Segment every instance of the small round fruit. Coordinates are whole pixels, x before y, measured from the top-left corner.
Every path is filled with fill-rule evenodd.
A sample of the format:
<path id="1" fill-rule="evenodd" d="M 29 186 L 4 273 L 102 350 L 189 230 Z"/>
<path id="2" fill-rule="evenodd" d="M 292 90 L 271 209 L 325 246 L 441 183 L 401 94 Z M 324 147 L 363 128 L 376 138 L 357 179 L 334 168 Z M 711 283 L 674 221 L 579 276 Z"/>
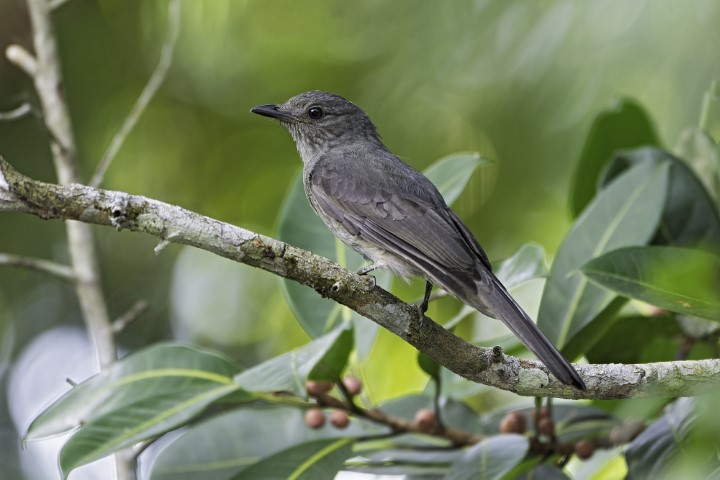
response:
<path id="1" fill-rule="evenodd" d="M 349 417 L 346 411 L 342 410 L 334 410 L 330 415 L 330 421 L 333 426 L 339 429 L 344 429 L 349 425 L 350 421 Z"/>
<path id="2" fill-rule="evenodd" d="M 526 420 L 524 415 L 520 412 L 514 411 L 515 412 L 510 412 L 501 420 L 500 425 L 500 433 L 514 433 L 521 434 L 525 433 L 526 429 Z"/>
<path id="3" fill-rule="evenodd" d="M 360 380 L 353 376 L 349 375 L 344 377 L 342 381 L 348 393 L 353 397 L 359 394 L 362 390 L 362 384 Z"/>
<path id="4" fill-rule="evenodd" d="M 323 394 L 329 392 L 333 388 L 333 384 L 328 381 L 322 381 L 308 380 L 306 383 L 306 389 L 307 393 L 311 396 L 316 397 Z"/>
<path id="5" fill-rule="evenodd" d="M 580 459 L 585 460 L 589 459 L 593 455 L 595 448 L 594 444 L 588 440 L 580 440 L 574 444 L 574 452 Z"/>
<path id="6" fill-rule="evenodd" d="M 437 419 L 433 411 L 429 409 L 422 409 L 417 411 L 414 420 L 414 425 L 422 431 L 429 431 L 437 426 Z"/>
<path id="7" fill-rule="evenodd" d="M 541 418 L 538 424 L 538 433 L 545 436 L 549 437 L 553 437 L 555 434 L 554 421 L 550 418 Z"/>
<path id="8" fill-rule="evenodd" d="M 325 422 L 325 414 L 321 409 L 317 408 L 309 408 L 305 413 L 304 419 L 307 426 L 313 429 L 317 429 L 322 427 Z"/>

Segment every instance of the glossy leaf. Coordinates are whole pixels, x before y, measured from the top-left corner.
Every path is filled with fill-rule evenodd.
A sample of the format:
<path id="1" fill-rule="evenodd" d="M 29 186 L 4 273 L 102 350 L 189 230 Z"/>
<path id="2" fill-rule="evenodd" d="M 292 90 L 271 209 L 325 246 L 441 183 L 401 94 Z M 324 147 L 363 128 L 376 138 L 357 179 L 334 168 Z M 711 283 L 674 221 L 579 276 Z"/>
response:
<path id="1" fill-rule="evenodd" d="M 233 478 L 233 480 L 304 480 L 331 479 L 335 477 L 342 467 L 345 460 L 351 457 L 353 441 L 351 438 L 340 438 L 336 439 L 319 440 L 302 444 L 283 451 L 260 461 L 251 466 Z"/>
<path id="2" fill-rule="evenodd" d="M 462 193 L 466 187 L 476 169 L 494 163 L 489 160 L 482 157 L 476 152 L 461 152 L 446 156 L 438 160 L 429 166 L 423 173 L 438 189 L 443 196 L 448 205 L 452 205 Z"/>
<path id="3" fill-rule="evenodd" d="M 671 311 L 713 320 L 720 321 L 720 257 L 698 250 L 674 247 L 629 247 L 610 252 L 587 263 L 581 270 L 593 282 L 627 297 L 634 298 Z"/>
<path id="4" fill-rule="evenodd" d="M 381 450 L 365 455 L 370 461 L 376 464 L 383 464 L 388 465 L 397 464 L 402 465 L 413 464 L 417 465 L 430 464 L 440 465 L 441 464 L 449 464 L 459 459 L 462 455 L 463 451 L 459 449 L 439 449 L 435 451 L 423 448 L 415 449 L 405 448 L 407 449 L 393 449 Z"/>
<path id="5" fill-rule="evenodd" d="M 569 480 L 569 477 L 563 471 L 563 470 L 554 465 L 540 464 L 519 476 L 516 480 Z"/>
<path id="6" fill-rule="evenodd" d="M 604 166 L 613 156 L 616 151 L 643 145 L 659 145 L 659 141 L 650 117 L 641 105 L 630 99 L 618 99 L 611 108 L 598 114 L 592 124 L 581 153 L 573 179 L 570 198 L 570 208 L 573 216 L 577 216 L 590 202 L 597 192 L 597 179 Z"/>
<path id="7" fill-rule="evenodd" d="M 272 359 L 246 370 L 235 377 L 235 382 L 247 391 L 264 392 L 285 391 L 300 396 L 305 395 L 305 383 L 307 379 L 326 380 L 336 380 L 346 365 L 349 354 L 353 347 L 353 333 L 352 329 L 341 326 L 333 331 L 301 347 Z"/>
<path id="8" fill-rule="evenodd" d="M 241 390 L 232 380 L 232 375 L 240 369 L 224 358 L 214 354 L 176 345 L 159 345 L 130 356 L 73 389 L 40 415 L 31 426 L 27 438 L 35 438 L 64 430 L 67 425 L 79 426 L 78 431 L 64 444 L 59 457 L 60 468 L 65 478 L 74 469 L 146 439 L 154 437 L 178 427 L 198 415 L 211 403 L 231 393 L 237 393 Z"/>
<path id="9" fill-rule="evenodd" d="M 493 266 L 494 273 L 508 289 L 533 279 L 546 277 L 549 271 L 545 265 L 545 252 L 542 246 L 533 243 L 529 243 L 521 246 L 516 253 L 512 256 Z"/>
<path id="10" fill-rule="evenodd" d="M 712 199 L 699 179 L 683 161 L 659 149 L 643 148 L 619 154 L 608 166 L 601 181 L 607 183 L 630 167 L 642 164 L 651 165 L 669 164 L 669 182 L 667 198 L 659 229 L 652 243 L 663 245 L 706 247 L 712 249 L 720 249 L 720 215 Z"/>
<path id="11" fill-rule="evenodd" d="M 167 425 L 172 420 L 180 417 L 187 418 L 198 412 L 214 399 L 240 387 L 233 383 L 233 376 L 242 369 L 230 360 L 215 353 L 180 345 L 159 344 L 128 356 L 102 372 L 73 388 L 50 406 L 33 421 L 26 435 L 25 440 L 33 440 L 61 433 L 83 424 L 84 428 L 95 420 L 125 412 L 129 414 L 141 404 L 146 408 L 147 420 L 157 419 L 159 425 Z M 175 398 L 176 410 L 171 416 L 166 408 L 169 397 Z M 128 419 L 123 428 L 132 428 L 137 426 Z"/>
<path id="12" fill-rule="evenodd" d="M 234 477 L 253 464 L 295 447 L 322 440 L 334 441 L 345 439 L 354 439 L 388 433 L 388 428 L 364 421 L 353 420 L 346 429 L 340 430 L 327 423 L 319 429 L 309 429 L 304 421 L 304 409 L 279 406 L 275 407 L 247 407 L 219 415 L 186 430 L 182 435 L 161 451 L 152 466 L 151 480 L 194 480 L 200 478 L 204 480 L 223 480 Z M 307 460 L 308 456 L 293 466 L 298 466 Z"/>
<path id="13" fill-rule="evenodd" d="M 676 459 L 681 451 L 682 443 L 692 426 L 694 419 L 693 413 L 695 400 L 691 398 L 680 398 L 671 405 L 667 407 L 662 417 L 657 420 L 646 429 L 630 443 L 625 451 L 625 456 L 628 467 L 628 479 L 664 478 L 669 467 Z"/>
<path id="14" fill-rule="evenodd" d="M 710 136 L 705 131 L 694 128 L 684 130 L 681 135 L 675 148 L 676 155 L 685 160 L 691 168 L 696 176 L 703 184 L 706 190 L 715 201 L 717 207 L 720 211 L 720 148 Z"/>
<path id="15" fill-rule="evenodd" d="M 637 315 L 619 318 L 603 335 L 601 340 L 584 354 L 590 363 L 645 363 L 674 360 L 678 349 L 676 338 L 681 332 L 677 322 L 669 315 L 650 317 Z"/>
<path id="16" fill-rule="evenodd" d="M 584 328 L 580 330 L 566 346 L 562 349 L 562 353 L 568 358 L 577 358 L 582 355 L 599 342 L 603 341 L 604 336 L 609 329 L 613 326 L 618 319 L 618 315 L 629 301 L 626 297 L 615 296 L 605 308 Z"/>
<path id="17" fill-rule="evenodd" d="M 461 458 L 454 462 L 446 479 L 451 480 L 469 480 L 481 478 L 488 480 L 499 480 L 523 460 L 529 447 L 529 440 L 522 435 L 510 434 L 501 434 L 489 438 L 470 448 Z"/>
<path id="18" fill-rule="evenodd" d="M 420 351 L 418 351 L 417 357 L 417 361 L 420 368 L 432 378 L 437 380 L 439 376 L 440 372 L 440 364 L 436 361 L 427 355 Z"/>
<path id="19" fill-rule="evenodd" d="M 658 165 L 642 164 L 628 171 L 600 192 L 575 222 L 559 249 L 543 292 L 538 318 L 538 326 L 552 342 L 562 349 L 583 329 L 587 327 L 610 303 L 615 295 L 589 282 L 578 270 L 589 260 L 611 250 L 626 246 L 644 244 L 650 239 L 656 230 L 666 197 L 668 163 Z"/>

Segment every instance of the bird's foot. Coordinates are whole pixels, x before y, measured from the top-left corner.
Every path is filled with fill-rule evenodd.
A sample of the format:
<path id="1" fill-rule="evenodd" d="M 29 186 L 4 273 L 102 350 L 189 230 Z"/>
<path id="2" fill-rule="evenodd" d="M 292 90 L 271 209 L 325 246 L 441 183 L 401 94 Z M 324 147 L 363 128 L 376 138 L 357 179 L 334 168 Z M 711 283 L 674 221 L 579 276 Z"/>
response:
<path id="1" fill-rule="evenodd" d="M 376 278 L 374 276 L 365 274 L 363 277 L 365 281 L 367 289 L 368 292 L 373 291 L 377 284 Z"/>
<path id="2" fill-rule="evenodd" d="M 383 266 L 384 265 L 378 262 L 375 262 L 360 268 L 356 271 L 356 274 L 361 275 L 366 275 L 370 272 Z"/>
<path id="3" fill-rule="evenodd" d="M 376 278 L 368 273 L 382 266 L 382 264 L 378 263 L 373 263 L 357 270 L 355 274 L 365 277 L 368 291 L 372 291 L 376 287 L 377 283 Z"/>
<path id="4" fill-rule="evenodd" d="M 433 286 L 432 282 L 426 281 L 424 296 L 422 301 L 417 307 L 420 314 L 422 317 L 427 312 L 429 305 L 430 298 Z"/>
<path id="5" fill-rule="evenodd" d="M 421 328 L 423 327 L 425 318 L 425 313 L 427 310 L 427 305 L 423 306 L 422 304 L 418 305 L 415 305 L 418 323 L 418 327 Z"/>

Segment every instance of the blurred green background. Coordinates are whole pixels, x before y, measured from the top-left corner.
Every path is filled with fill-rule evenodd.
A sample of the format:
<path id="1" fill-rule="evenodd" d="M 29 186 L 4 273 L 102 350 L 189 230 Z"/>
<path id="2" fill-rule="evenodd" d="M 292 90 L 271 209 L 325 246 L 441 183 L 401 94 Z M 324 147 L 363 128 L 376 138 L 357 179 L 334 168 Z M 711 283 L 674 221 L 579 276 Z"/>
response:
<path id="1" fill-rule="evenodd" d="M 511 255 L 523 242 L 539 242 L 552 256 L 571 222 L 567 204 L 569 180 L 593 116 L 626 95 L 640 101 L 652 116 L 663 144 L 671 149 L 684 127 L 697 125 L 704 92 L 720 73 L 720 3 L 713 0 L 552 1 L 508 2 L 487 0 L 444 2 L 393 1 L 339 2 L 183 0 L 181 34 L 167 79 L 109 169 L 103 187 L 151 197 L 271 236 L 286 192 L 301 164 L 288 133 L 277 124 L 247 113 L 253 105 L 281 102 L 302 91 L 319 88 L 341 94 L 369 112 L 389 148 L 420 170 L 450 152 L 475 150 L 496 163 L 478 171 L 455 207 L 494 260 Z M 284 302 L 277 280 L 268 274 L 173 245 L 157 256 L 152 252 L 157 240 L 137 234 L 95 227 L 106 294 L 112 316 L 120 315 L 138 299 L 147 299 L 151 309 L 118 338 L 124 352 L 164 339 L 186 341 L 219 349 L 249 365 L 307 340 Z M 167 23 L 166 1 L 116 0 L 70 0 L 54 13 L 65 78 L 65 90 L 73 118 L 83 176 L 88 179 L 155 66 Z M 18 474 L 42 479 L 55 465 L 32 476 L 33 448 L 19 455 L 17 437 L 41 408 L 66 389 L 65 378 L 84 380 L 94 369 L 72 287 L 38 273 L 0 267 L 1 369 L 5 394 L 0 397 L 1 461 Z M 382 333 L 364 372 L 375 400 L 423 388 L 425 379 L 415 365 L 413 349 Z M 67 262 L 64 225 L 18 214 L 0 214 L 0 251 Z M 47 181 L 55 181 L 47 139 L 37 119 L 31 116 L 0 124 L 0 154 L 24 174 Z M 0 0 L 0 47 L 14 42 L 31 48 L 31 33 L 23 0 Z M 0 111 L 10 110 L 25 101 L 37 104 L 31 81 L 5 59 L 0 57 Z M 412 299 L 421 291 L 402 288 L 403 298 Z M 399 375 L 382 374 L 390 362 Z M 717 139 L 720 124 L 707 125 Z"/>

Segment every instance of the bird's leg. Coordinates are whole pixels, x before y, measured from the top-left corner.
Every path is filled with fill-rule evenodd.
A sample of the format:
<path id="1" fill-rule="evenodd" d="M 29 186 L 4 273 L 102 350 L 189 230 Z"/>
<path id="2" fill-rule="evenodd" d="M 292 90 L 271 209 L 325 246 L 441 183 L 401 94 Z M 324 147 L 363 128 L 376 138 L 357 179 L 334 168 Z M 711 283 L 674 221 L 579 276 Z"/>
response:
<path id="1" fill-rule="evenodd" d="M 421 315 L 424 315 L 428 309 L 430 297 L 432 291 L 433 285 L 430 281 L 426 281 L 425 291 L 423 301 L 418 305 L 418 309 Z"/>
<path id="2" fill-rule="evenodd" d="M 384 265 L 378 262 L 374 262 L 370 264 L 360 268 L 356 271 L 356 274 L 361 275 L 366 275 L 370 272 L 383 266 Z"/>

